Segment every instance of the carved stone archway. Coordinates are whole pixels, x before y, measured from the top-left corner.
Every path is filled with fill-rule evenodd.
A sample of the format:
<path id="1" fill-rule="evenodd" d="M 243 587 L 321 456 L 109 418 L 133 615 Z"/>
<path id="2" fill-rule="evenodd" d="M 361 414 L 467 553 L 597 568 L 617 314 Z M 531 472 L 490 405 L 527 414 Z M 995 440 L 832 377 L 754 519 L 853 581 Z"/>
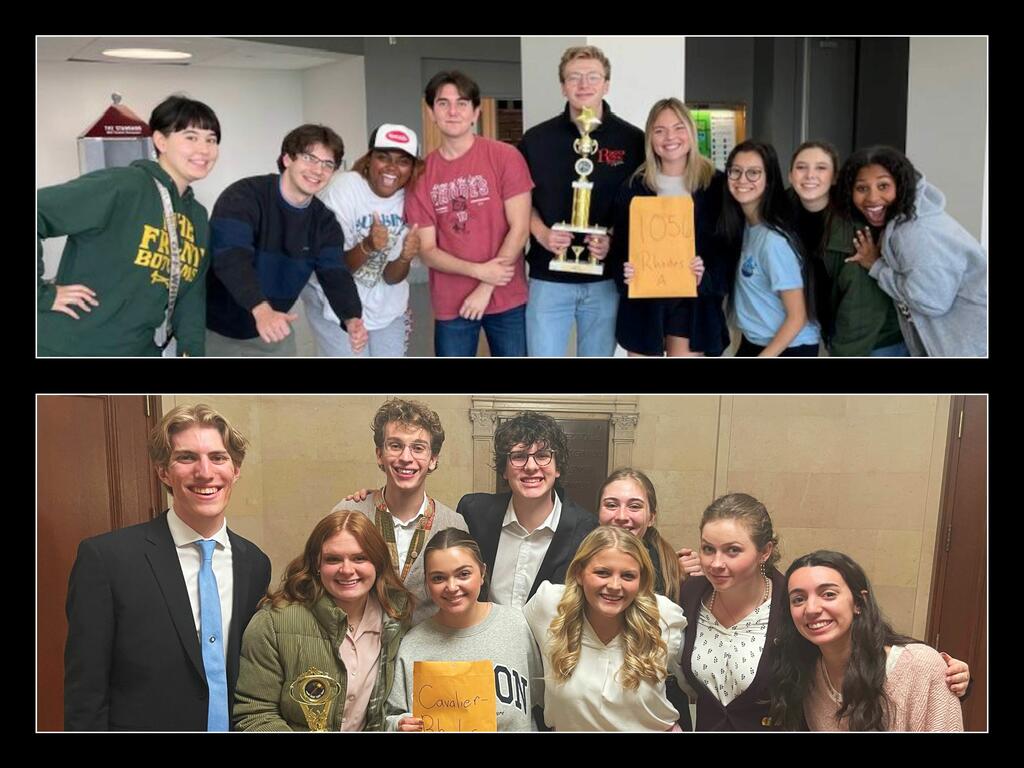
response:
<path id="1" fill-rule="evenodd" d="M 615 395 L 562 396 L 556 395 L 477 395 L 472 397 L 472 406 L 468 416 L 472 423 L 473 445 L 473 490 L 479 492 L 494 492 L 496 488 L 495 470 L 492 465 L 494 433 L 500 419 L 509 418 L 522 411 L 541 411 L 555 418 L 603 421 L 609 423 L 608 470 L 631 465 L 634 439 L 639 417 L 637 396 Z"/>

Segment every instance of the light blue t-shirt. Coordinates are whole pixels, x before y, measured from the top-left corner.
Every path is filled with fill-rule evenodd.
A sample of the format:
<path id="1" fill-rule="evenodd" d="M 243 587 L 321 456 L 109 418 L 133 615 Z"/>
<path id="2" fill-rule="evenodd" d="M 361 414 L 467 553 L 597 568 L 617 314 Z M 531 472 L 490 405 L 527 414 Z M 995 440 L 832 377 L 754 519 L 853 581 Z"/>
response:
<path id="1" fill-rule="evenodd" d="M 753 226 L 745 225 L 742 248 L 735 289 L 735 306 L 737 325 L 747 339 L 757 345 L 768 346 L 785 320 L 786 314 L 782 300 L 778 294 L 782 291 L 803 288 L 803 283 L 798 256 L 783 236 L 761 224 Z M 819 343 L 820 334 L 817 324 L 809 321 L 791 342 L 789 347 Z"/>

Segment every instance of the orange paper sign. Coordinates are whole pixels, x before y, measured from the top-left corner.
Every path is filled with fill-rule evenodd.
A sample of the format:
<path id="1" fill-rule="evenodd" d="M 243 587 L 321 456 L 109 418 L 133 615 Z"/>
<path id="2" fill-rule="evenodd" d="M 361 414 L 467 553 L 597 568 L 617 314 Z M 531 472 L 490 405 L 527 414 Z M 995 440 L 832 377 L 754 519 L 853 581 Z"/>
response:
<path id="1" fill-rule="evenodd" d="M 424 732 L 496 731 L 496 699 L 493 664 L 489 661 L 457 662 L 415 661 L 413 673 L 413 715 L 423 719 Z"/>
<path id="2" fill-rule="evenodd" d="M 633 198 L 630 208 L 629 262 L 634 265 L 635 271 L 628 292 L 629 298 L 650 298 L 695 297 L 697 293 L 696 277 L 689 265 L 695 256 L 693 200 L 690 196 L 638 197 Z"/>

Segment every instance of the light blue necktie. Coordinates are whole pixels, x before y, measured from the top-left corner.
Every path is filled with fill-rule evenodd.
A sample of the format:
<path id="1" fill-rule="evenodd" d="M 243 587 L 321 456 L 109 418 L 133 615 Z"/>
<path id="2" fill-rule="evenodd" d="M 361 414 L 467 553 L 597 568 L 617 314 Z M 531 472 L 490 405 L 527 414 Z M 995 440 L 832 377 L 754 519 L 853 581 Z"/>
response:
<path id="1" fill-rule="evenodd" d="M 229 731 L 228 699 L 220 599 L 215 575 L 212 568 L 212 559 L 216 542 L 212 540 L 201 540 L 196 542 L 202 550 L 202 562 L 199 574 L 200 606 L 200 637 L 203 660 L 209 692 L 208 715 L 208 731 Z"/>

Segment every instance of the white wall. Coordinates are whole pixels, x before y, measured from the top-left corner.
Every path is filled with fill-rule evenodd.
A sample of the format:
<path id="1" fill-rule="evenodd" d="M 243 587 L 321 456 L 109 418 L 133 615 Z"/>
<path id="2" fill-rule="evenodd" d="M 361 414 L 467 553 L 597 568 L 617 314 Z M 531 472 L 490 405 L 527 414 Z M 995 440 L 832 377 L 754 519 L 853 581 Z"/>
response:
<path id="1" fill-rule="evenodd" d="M 131 66 L 116 64 L 39 62 L 37 73 L 37 188 L 60 183 L 79 176 L 76 138 L 99 118 L 111 103 L 110 94 L 115 91 L 123 94 L 123 102 L 146 122 L 153 108 L 171 93 L 182 92 L 213 107 L 221 124 L 222 140 L 218 162 L 208 177 L 194 185 L 196 197 L 209 211 L 221 192 L 233 181 L 252 175 L 276 172 L 276 157 L 284 134 L 304 121 L 302 72 L 167 66 Z M 65 238 L 54 238 L 43 243 L 48 276 L 54 273 Z"/>
<path id="2" fill-rule="evenodd" d="M 565 100 L 561 93 L 557 77 L 558 64 L 565 49 L 575 45 L 594 45 L 602 49 L 611 62 L 612 78 L 607 100 L 617 115 L 642 128 L 651 105 L 658 100 L 670 96 L 684 99 L 685 38 L 680 36 L 592 36 L 588 37 L 522 37 L 521 45 L 524 130 L 553 116 L 564 109 Z"/>
<path id="3" fill-rule="evenodd" d="M 587 38 L 587 43 L 601 48 L 610 60 L 612 67 L 611 87 L 607 99 L 616 115 L 642 128 L 645 124 L 649 110 L 656 101 L 671 96 L 684 100 L 685 38 L 681 36 L 664 37 L 612 36 L 593 36 Z"/>
<path id="4" fill-rule="evenodd" d="M 916 167 L 946 195 L 948 212 L 975 237 L 981 239 L 983 230 L 987 240 L 987 75 L 988 41 L 981 37 L 912 37 L 910 41 L 906 153 Z"/>
<path id="5" fill-rule="evenodd" d="M 585 37 L 521 37 L 521 48 L 523 123 L 524 131 L 554 116 L 563 111 L 565 103 L 558 78 L 558 68 L 563 52 L 570 47 L 588 44 Z"/>
<path id="6" fill-rule="evenodd" d="M 339 62 L 303 71 L 302 79 L 303 121 L 331 126 L 342 138 L 345 145 L 345 162 L 347 167 L 365 153 L 368 143 L 364 58 L 353 56 Z"/>

